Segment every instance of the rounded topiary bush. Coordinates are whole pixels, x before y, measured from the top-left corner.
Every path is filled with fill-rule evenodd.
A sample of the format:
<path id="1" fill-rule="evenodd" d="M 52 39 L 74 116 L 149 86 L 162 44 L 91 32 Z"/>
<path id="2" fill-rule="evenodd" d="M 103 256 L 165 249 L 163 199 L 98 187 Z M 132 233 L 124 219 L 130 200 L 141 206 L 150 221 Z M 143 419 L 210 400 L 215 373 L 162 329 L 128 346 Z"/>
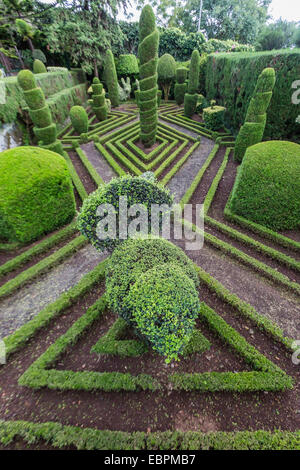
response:
<path id="1" fill-rule="evenodd" d="M 129 239 L 117 247 L 109 259 L 106 266 L 106 289 L 108 302 L 111 309 L 120 316 L 130 325 L 134 327 L 139 336 L 151 344 L 154 349 L 165 356 L 168 360 L 177 359 L 178 354 L 185 346 L 194 327 L 194 320 L 199 313 L 199 302 L 196 290 L 199 280 L 194 264 L 181 249 L 165 239 L 156 238 L 148 239 Z"/>
<path id="2" fill-rule="evenodd" d="M 167 362 L 178 359 L 178 355 L 186 347 L 195 326 L 195 322 L 200 310 L 200 304 L 194 281 L 187 276 L 182 268 L 177 263 L 163 263 L 141 274 L 137 280 L 131 287 L 124 301 L 127 310 L 131 312 L 131 322 L 138 332 L 141 335 L 151 344 L 152 348 L 160 354 L 166 357 Z"/>
<path id="3" fill-rule="evenodd" d="M 80 134 L 85 133 L 88 131 L 88 116 L 86 110 L 81 106 L 73 106 L 70 111 L 70 117 L 72 125 L 76 133 L 80 135 Z"/>
<path id="4" fill-rule="evenodd" d="M 176 72 L 176 63 L 174 57 L 169 54 L 165 54 L 159 58 L 158 63 L 157 69 L 158 77 L 158 81 L 162 87 L 164 92 L 164 100 L 167 101 L 169 96 L 170 89 L 173 81 L 174 81 Z"/>
<path id="5" fill-rule="evenodd" d="M 45 66 L 41 60 L 37 59 L 35 59 L 33 65 L 33 73 L 36 74 L 43 73 L 47 73 L 47 70 Z"/>
<path id="6" fill-rule="evenodd" d="M 54 152 L 36 147 L 19 147 L 5 151 L 0 154 L 0 238 L 10 242 L 18 241 L 24 243 L 32 241 L 72 220 L 75 213 L 75 201 L 72 184 L 68 168 L 64 158 Z"/>
<path id="7" fill-rule="evenodd" d="M 121 54 L 118 59 L 117 62 L 116 66 L 117 74 L 119 78 L 128 76 L 132 78 L 138 75 L 139 71 L 138 63 L 137 58 L 134 54 Z"/>
<path id="8" fill-rule="evenodd" d="M 295 229 L 300 226 L 300 145 L 291 142 L 279 141 L 270 141 L 257 144 L 248 148 L 238 172 L 229 205 L 232 212 L 249 220 L 275 230 Z"/>
<path id="9" fill-rule="evenodd" d="M 110 235 L 104 239 L 99 239 L 97 235 L 97 225 L 106 216 L 97 215 L 97 211 L 98 207 L 104 204 L 108 204 L 112 205 L 118 221 L 119 219 L 119 196 L 127 196 L 127 209 L 135 204 L 142 204 L 147 208 L 148 214 L 148 225 L 150 231 L 151 211 L 151 204 L 166 204 L 169 208 L 173 202 L 173 198 L 165 188 L 160 184 L 147 178 L 126 175 L 120 178 L 115 178 L 105 185 L 100 186 L 97 190 L 88 196 L 85 200 L 78 218 L 78 227 L 81 232 L 95 247 L 98 251 L 111 251 L 123 240 L 119 238 L 119 228 L 117 223 L 116 230 L 116 237 L 112 238 Z M 129 223 L 133 219 L 128 216 L 127 222 Z"/>

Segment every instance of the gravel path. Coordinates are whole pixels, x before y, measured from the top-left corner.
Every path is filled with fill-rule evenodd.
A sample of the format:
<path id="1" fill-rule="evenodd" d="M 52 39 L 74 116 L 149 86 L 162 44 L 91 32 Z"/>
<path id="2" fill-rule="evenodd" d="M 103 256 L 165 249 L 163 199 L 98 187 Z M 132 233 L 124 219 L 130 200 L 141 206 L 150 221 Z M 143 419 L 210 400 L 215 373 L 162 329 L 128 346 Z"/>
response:
<path id="1" fill-rule="evenodd" d="M 105 258 L 105 255 L 97 253 L 91 245 L 87 245 L 81 249 L 60 265 L 54 268 L 29 284 L 23 287 L 12 295 L 3 299 L 0 303 L 0 338 L 12 333 L 18 328 L 27 322 L 37 314 L 47 305 L 53 302 L 63 293 L 75 285 L 86 274 L 90 271 L 101 261 Z"/>
<path id="2" fill-rule="evenodd" d="M 189 156 L 187 160 L 180 169 L 169 182 L 167 186 L 174 195 L 175 203 L 179 202 L 191 184 L 196 175 L 203 165 L 207 159 L 209 155 L 215 144 L 212 140 L 202 137 L 200 146 L 197 147 L 193 153 Z"/>
<path id="3" fill-rule="evenodd" d="M 109 182 L 112 178 L 116 176 L 116 174 L 112 168 L 107 162 L 105 158 L 102 156 L 101 152 L 96 149 L 93 142 L 89 142 L 89 143 L 81 145 L 82 150 L 85 152 L 87 157 L 93 166 L 99 174 L 105 183 Z"/>
<path id="4" fill-rule="evenodd" d="M 158 121 L 175 129 L 185 134 L 195 138 L 199 137 L 199 133 L 191 131 L 191 130 L 176 124 L 170 122 L 163 119 L 158 119 Z M 204 139 L 204 137 L 201 138 Z M 208 138 L 207 140 L 209 140 Z"/>

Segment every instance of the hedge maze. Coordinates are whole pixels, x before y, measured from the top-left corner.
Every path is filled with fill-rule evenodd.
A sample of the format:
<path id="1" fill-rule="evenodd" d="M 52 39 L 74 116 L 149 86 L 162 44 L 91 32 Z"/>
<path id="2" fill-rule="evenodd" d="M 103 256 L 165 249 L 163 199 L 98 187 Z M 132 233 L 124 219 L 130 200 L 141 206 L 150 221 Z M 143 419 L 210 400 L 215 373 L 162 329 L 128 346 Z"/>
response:
<path id="1" fill-rule="evenodd" d="M 178 362 L 166 365 L 163 358 L 142 342 L 124 320 L 109 310 L 105 282 L 106 258 L 96 259 L 96 253 L 78 233 L 75 221 L 29 246 L 17 244 L 1 245 L 0 288 L 0 305 L 13 305 L 17 300 L 24 322 L 7 335 L 3 326 L 0 333 L 6 345 L 7 364 L 0 367 L 1 397 L 0 446 L 14 446 L 14 438 L 36 449 L 43 442 L 49 448 L 117 449 L 252 448 L 299 448 L 300 438 L 297 428 L 297 382 L 300 370 L 290 361 L 300 316 L 299 304 L 300 240 L 296 230 L 274 231 L 232 213 L 227 203 L 233 187 L 238 166 L 233 157 L 234 138 L 228 130 L 210 131 L 201 120 L 185 117 L 183 107 L 173 102 L 161 103 L 158 112 L 156 143 L 147 150 L 140 145 L 137 106 L 131 102 L 112 109 L 104 121 L 99 121 L 92 110 L 88 110 L 88 131 L 78 136 L 70 124 L 58 134 L 72 176 L 78 210 L 89 193 L 115 176 L 129 174 L 138 176 L 151 170 L 163 185 L 170 188 L 174 181 L 183 188 L 178 203 L 204 204 L 205 224 L 203 250 L 187 253 L 193 261 L 199 280 L 200 313 L 196 321 L 196 328 Z M 39 282 L 41 278 L 57 288 L 57 297 L 39 309 Z M 75 282 L 58 277 L 61 267 L 73 266 L 85 266 L 81 278 Z M 32 299 L 29 307 L 19 302 L 23 292 Z M 202 165 L 190 164 L 194 159 L 203 159 Z"/>

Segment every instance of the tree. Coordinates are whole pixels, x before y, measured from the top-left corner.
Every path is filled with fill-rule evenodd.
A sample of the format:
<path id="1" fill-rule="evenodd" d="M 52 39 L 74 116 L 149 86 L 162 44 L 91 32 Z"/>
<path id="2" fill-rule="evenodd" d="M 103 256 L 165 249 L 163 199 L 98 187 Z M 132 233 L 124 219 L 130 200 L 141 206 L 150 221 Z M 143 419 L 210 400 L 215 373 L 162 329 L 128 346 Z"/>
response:
<path id="1" fill-rule="evenodd" d="M 110 100 L 113 107 L 115 107 L 119 106 L 119 101 L 118 82 L 116 69 L 115 64 L 114 57 L 111 50 L 109 49 L 106 54 L 105 67 L 105 78 L 108 91 L 108 96 Z"/>
<path id="2" fill-rule="evenodd" d="M 132 22 L 120 21 L 119 26 L 123 34 L 122 43 L 122 47 L 120 51 L 120 55 L 122 53 L 126 53 L 126 52 L 137 55 L 138 50 L 139 34 L 139 29 L 138 22 Z"/>
<path id="3" fill-rule="evenodd" d="M 203 0 L 203 7 L 201 21 L 201 31 L 205 32 L 207 38 L 230 39 L 243 43 L 254 43 L 259 31 L 264 24 L 267 18 L 267 10 L 272 0 Z M 174 26 L 178 27 L 186 33 L 198 31 L 199 7 L 199 0 L 189 0 L 185 1 L 181 0 L 151 0 L 150 2 L 156 9 L 158 24 L 162 24 L 166 26 Z M 138 0 L 139 5 L 144 4 L 147 0 Z"/>
<path id="4" fill-rule="evenodd" d="M 165 101 L 168 101 L 169 94 L 172 83 L 175 78 L 176 68 L 176 63 L 173 57 L 169 54 L 165 54 L 159 58 L 158 63 L 157 71 L 158 75 L 158 80 L 162 87 L 164 92 L 164 97 Z"/>
<path id="5" fill-rule="evenodd" d="M 140 138 L 145 147 L 150 147 L 156 142 L 157 120 L 157 73 L 158 51 L 159 35 L 156 26 L 154 13 L 150 5 L 146 5 L 142 11 L 139 22 L 139 47 L 138 52 L 140 63 L 139 71 L 140 73 L 140 90 L 139 97 L 140 119 Z"/>
<path id="6" fill-rule="evenodd" d="M 188 88 L 188 92 L 184 95 L 184 113 L 187 117 L 191 117 L 195 112 L 197 103 L 198 95 L 197 93 L 199 84 L 199 70 L 200 56 L 198 51 L 194 50 L 192 54 L 189 72 Z"/>
<path id="7" fill-rule="evenodd" d="M 296 22 L 288 22 L 281 19 L 274 23 L 270 24 L 263 27 L 257 39 L 256 48 L 258 50 L 269 50 L 285 48 L 291 47 L 294 43 L 294 37 L 296 29 Z"/>

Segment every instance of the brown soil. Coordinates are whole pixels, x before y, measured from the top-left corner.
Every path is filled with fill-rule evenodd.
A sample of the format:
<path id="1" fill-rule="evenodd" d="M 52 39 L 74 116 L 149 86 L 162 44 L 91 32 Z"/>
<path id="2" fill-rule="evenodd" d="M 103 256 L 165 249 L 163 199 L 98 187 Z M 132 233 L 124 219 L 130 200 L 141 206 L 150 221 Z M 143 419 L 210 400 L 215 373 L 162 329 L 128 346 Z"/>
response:
<path id="1" fill-rule="evenodd" d="M 74 167 L 88 194 L 96 190 L 98 186 L 96 184 L 85 167 L 82 163 L 81 160 L 77 154 L 76 151 L 69 151 L 68 153 Z"/>
<path id="2" fill-rule="evenodd" d="M 284 430 L 295 430 L 299 427 L 297 401 L 299 384 L 291 391 L 280 393 L 247 393 L 243 394 L 221 393 L 208 393 L 204 394 L 172 391 L 152 392 L 95 392 L 69 391 L 63 392 L 46 389 L 33 391 L 17 384 L 18 378 L 41 353 L 71 326 L 101 294 L 104 288 L 103 283 L 78 300 L 74 306 L 66 310 L 64 314 L 38 333 L 21 351 L 14 354 L 0 372 L 1 390 L 0 417 L 7 420 L 21 419 L 38 422 L 55 421 L 65 424 L 103 429 L 130 431 L 144 430 L 196 430 L 200 431 L 219 430 L 227 431 L 251 429 Z M 213 343 L 212 349 L 199 356 L 199 363 L 194 365 L 191 357 L 173 368 L 163 366 L 158 357 L 151 352 L 140 359 L 101 358 L 98 363 L 95 356 L 90 353 L 90 346 L 96 342 L 103 329 L 107 329 L 113 319 L 112 315 L 105 314 L 103 323 L 99 322 L 72 348 L 62 358 L 59 365 L 71 367 L 77 370 L 128 370 L 135 374 L 147 369 L 154 376 L 184 369 L 184 364 L 192 369 L 205 370 L 220 370 L 224 365 L 224 370 L 247 369 L 240 361 L 209 332 L 202 326 L 202 331 Z M 266 336 L 250 323 L 237 315 L 235 310 L 219 300 L 204 287 L 200 288 L 200 298 L 211 306 L 243 335 L 252 344 L 297 380 L 299 373 L 284 348 Z"/>

